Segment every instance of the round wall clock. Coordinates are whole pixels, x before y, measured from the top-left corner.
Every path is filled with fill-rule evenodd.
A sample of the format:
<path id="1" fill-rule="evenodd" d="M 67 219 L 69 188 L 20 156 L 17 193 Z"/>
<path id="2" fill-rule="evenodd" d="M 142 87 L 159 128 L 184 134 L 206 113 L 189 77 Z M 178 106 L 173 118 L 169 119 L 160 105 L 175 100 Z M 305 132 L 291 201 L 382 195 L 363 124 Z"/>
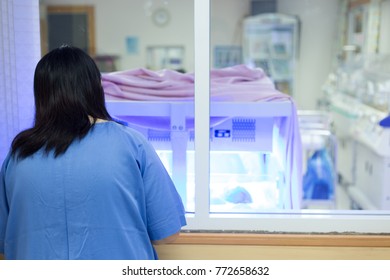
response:
<path id="1" fill-rule="evenodd" d="M 155 11 L 154 12 L 152 16 L 153 17 L 153 21 L 156 25 L 160 26 L 164 26 L 165 25 L 169 22 L 170 18 L 169 12 L 165 9 L 164 8 L 160 8 Z"/>

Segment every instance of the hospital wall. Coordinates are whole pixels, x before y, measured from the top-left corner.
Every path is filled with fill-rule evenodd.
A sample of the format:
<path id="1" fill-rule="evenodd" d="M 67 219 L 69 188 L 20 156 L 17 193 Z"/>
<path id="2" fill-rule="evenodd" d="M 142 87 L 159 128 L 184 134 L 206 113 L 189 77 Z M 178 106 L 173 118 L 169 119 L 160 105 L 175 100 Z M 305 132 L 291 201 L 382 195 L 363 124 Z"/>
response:
<path id="1" fill-rule="evenodd" d="M 97 54 L 104 55 L 118 55 L 119 59 L 117 63 L 118 69 L 128 69 L 141 67 L 145 67 L 146 55 L 146 46 L 153 45 L 184 45 L 186 52 L 185 62 L 187 63 L 186 68 L 193 69 L 193 41 L 193 6 L 190 0 L 185 1 L 175 0 L 170 1 L 170 7 L 171 19 L 169 25 L 165 27 L 159 27 L 154 25 L 146 5 L 146 1 L 140 0 L 117 0 L 113 1 L 99 0 L 42 0 L 40 5 L 94 5 L 95 16 L 96 50 Z M 128 53 L 126 46 L 126 39 L 130 37 L 135 38 L 138 42 L 138 50 L 133 53 Z"/>
<path id="2" fill-rule="evenodd" d="M 148 1 L 138 0 L 127 1 L 123 0 L 108 1 L 102 0 L 41 0 L 45 5 L 62 4 L 95 5 L 96 31 L 96 45 L 98 54 L 116 54 L 120 57 L 118 68 L 125 69 L 144 67 L 146 58 L 146 47 L 156 45 L 183 45 L 185 49 L 184 68 L 191 73 L 194 69 L 193 10 L 193 0 L 170 0 L 167 6 L 171 15 L 171 19 L 168 25 L 163 27 L 154 26 L 150 17 L 145 17 L 146 9 L 144 4 Z M 321 88 L 331 68 L 331 61 L 334 54 L 332 46 L 337 29 L 339 1 L 335 0 L 322 1 L 318 0 L 309 1 L 297 0 L 278 0 L 277 12 L 296 15 L 301 19 L 301 28 L 298 63 L 295 71 L 297 80 L 295 99 L 299 109 L 315 109 L 317 100 L 322 95 Z M 210 52 L 212 65 L 214 47 L 226 45 L 240 45 L 242 40 L 241 24 L 244 17 L 250 15 L 250 0 L 212 0 L 211 5 L 211 34 L 210 38 L 211 46 Z M 139 38 L 138 54 L 129 54 L 126 50 L 125 39 L 129 36 Z M 152 1 L 158 6 L 164 1 Z"/>
<path id="3" fill-rule="evenodd" d="M 151 14 L 157 7 L 164 6 L 164 1 L 149 1 L 154 4 L 150 7 L 145 6 L 148 1 L 140 0 L 116 0 L 112 1 L 100 0 L 42 0 L 40 4 L 49 5 L 93 5 L 95 9 L 96 33 L 96 48 L 97 54 L 114 54 L 119 56 L 118 69 L 127 69 L 145 67 L 146 55 L 146 47 L 151 46 L 181 46 L 185 47 L 184 68 L 189 72 L 194 72 L 194 15 L 193 0 L 169 0 L 167 5 L 170 15 L 170 22 L 165 26 L 156 26 L 153 22 Z M 222 45 L 241 44 L 240 38 L 237 33 L 241 19 L 249 14 L 249 0 L 219 0 L 213 2 L 212 9 L 216 16 L 212 24 L 213 34 L 211 39 L 212 43 Z M 128 53 L 126 47 L 126 40 L 129 36 L 138 39 L 138 51 L 134 53 Z M 220 9 L 218 3 L 222 3 L 224 9 Z"/>
<path id="4" fill-rule="evenodd" d="M 27 0 L 16 0 L 14 1 L 2 1 L 0 9 L 0 97 L 0 163 L 2 163 L 10 147 L 12 139 L 18 132 L 31 126 L 33 122 L 34 106 L 32 83 L 35 66 L 40 57 L 39 30 L 39 15 L 38 2 Z"/>

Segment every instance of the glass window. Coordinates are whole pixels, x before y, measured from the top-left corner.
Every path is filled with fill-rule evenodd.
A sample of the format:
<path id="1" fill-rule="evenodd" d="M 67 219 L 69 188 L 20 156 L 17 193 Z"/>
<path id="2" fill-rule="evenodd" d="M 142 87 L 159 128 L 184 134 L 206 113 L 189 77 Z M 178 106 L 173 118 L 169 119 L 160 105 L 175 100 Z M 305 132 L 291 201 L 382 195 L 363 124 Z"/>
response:
<path id="1" fill-rule="evenodd" d="M 139 0 L 135 1 L 113 0 L 41 0 L 40 5 L 41 54 L 60 44 L 71 44 L 83 48 L 93 56 L 107 82 L 113 73 L 139 74 L 143 77 L 161 78 L 167 73 L 172 73 L 172 77 L 189 79 L 184 95 L 167 100 L 157 95 L 169 92 L 162 89 L 137 93 L 147 100 L 131 99 L 125 101 L 107 90 L 107 105 L 112 115 L 143 133 L 154 146 L 175 182 L 188 212 L 188 230 L 256 230 L 276 232 L 390 232 L 390 198 L 388 178 L 390 163 L 390 131 L 387 117 L 390 111 L 389 66 L 390 38 L 384 30 L 390 16 L 390 0 L 344 1 L 332 0 L 326 1 L 284 0 L 274 1 L 226 0 Z"/>
<path id="2" fill-rule="evenodd" d="M 194 70 L 194 15 L 193 0 L 180 1 L 176 0 L 115 1 L 93 0 L 41 0 L 40 11 L 42 54 L 63 44 L 73 45 L 82 48 L 93 57 L 102 73 L 102 83 L 105 90 L 108 110 L 112 116 L 141 132 L 154 146 L 172 178 L 184 202 L 187 212 L 194 213 L 194 172 L 187 172 L 187 165 L 192 165 L 193 157 L 187 157 L 188 152 L 193 154 L 194 125 L 193 98 L 194 87 L 191 74 Z M 119 85 L 116 78 L 122 79 Z"/>
<path id="3" fill-rule="evenodd" d="M 273 13 L 266 13 L 249 16 L 251 9 L 250 2 L 235 1 L 223 2 L 215 0 L 211 2 L 211 54 L 214 54 L 211 67 L 211 106 L 210 127 L 211 151 L 210 158 L 212 163 L 215 149 L 226 157 L 225 162 L 231 161 L 231 168 L 245 166 L 244 170 L 230 170 L 230 176 L 222 176 L 224 181 L 218 180 L 219 174 L 210 169 L 211 212 L 248 213 L 260 213 L 285 209 L 300 209 L 300 161 L 299 146 L 289 147 L 282 142 L 292 137 L 297 139 L 292 143 L 297 143 L 299 135 L 283 132 L 283 127 L 288 123 L 295 126 L 294 105 L 291 100 L 294 84 L 293 69 L 296 58 L 299 22 L 296 16 Z M 214 118 L 225 119 L 216 125 L 212 122 Z M 223 108 L 230 102 L 228 110 Z M 225 3 L 228 8 L 220 9 Z M 213 111 L 218 111 L 219 115 L 215 115 Z"/>
<path id="4" fill-rule="evenodd" d="M 313 230 L 327 218 L 358 219 L 362 217 L 388 217 L 390 208 L 387 175 L 388 171 L 390 131 L 382 124 L 390 109 L 388 102 L 390 78 L 388 52 L 388 37 L 382 30 L 390 11 L 388 1 L 319 1 L 281 0 L 271 4 L 267 1 L 211 0 L 210 35 L 210 212 L 215 219 L 229 215 L 238 226 L 240 218 L 251 222 L 254 216 L 262 221 L 267 221 L 268 216 L 282 218 L 276 214 L 284 213 L 283 219 L 311 221 Z M 233 103 L 223 115 L 214 115 L 214 111 L 223 112 L 227 102 Z M 230 164 L 229 176 L 224 174 L 225 162 Z M 215 158 L 219 158 L 219 169 L 212 169 Z M 226 119 L 214 125 L 212 119 L 216 117 Z M 283 113 L 278 106 L 283 104 L 289 108 Z M 290 133 L 285 130 L 285 121 L 289 124 Z M 258 225 L 251 225 L 244 229 L 256 229 Z M 263 109 L 264 103 L 271 113 Z M 327 226 L 329 231 L 336 224 Z M 258 108 L 251 112 L 251 106 Z M 221 85 L 222 76 L 225 84 Z"/>

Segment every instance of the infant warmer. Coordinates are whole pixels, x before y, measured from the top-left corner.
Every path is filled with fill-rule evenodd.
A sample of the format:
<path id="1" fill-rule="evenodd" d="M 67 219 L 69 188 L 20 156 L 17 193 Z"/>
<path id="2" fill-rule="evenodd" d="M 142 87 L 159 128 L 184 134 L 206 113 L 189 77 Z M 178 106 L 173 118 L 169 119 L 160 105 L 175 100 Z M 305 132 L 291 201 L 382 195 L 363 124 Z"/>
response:
<path id="1" fill-rule="evenodd" d="M 290 96 L 277 91 L 261 69 L 249 69 L 244 65 L 211 71 L 210 124 L 209 130 L 210 134 L 210 161 L 209 212 L 218 214 L 231 213 L 259 213 L 289 209 L 299 209 L 301 197 L 301 145 L 295 105 Z M 171 176 L 185 205 L 187 213 L 194 213 L 198 207 L 195 203 L 195 169 L 194 128 L 193 75 L 167 70 L 155 72 L 143 69 L 138 69 L 125 73 L 112 73 L 103 75 L 103 86 L 105 90 L 107 107 L 111 115 L 140 132 L 151 142 Z M 141 80 L 145 80 L 144 89 L 140 90 Z"/>

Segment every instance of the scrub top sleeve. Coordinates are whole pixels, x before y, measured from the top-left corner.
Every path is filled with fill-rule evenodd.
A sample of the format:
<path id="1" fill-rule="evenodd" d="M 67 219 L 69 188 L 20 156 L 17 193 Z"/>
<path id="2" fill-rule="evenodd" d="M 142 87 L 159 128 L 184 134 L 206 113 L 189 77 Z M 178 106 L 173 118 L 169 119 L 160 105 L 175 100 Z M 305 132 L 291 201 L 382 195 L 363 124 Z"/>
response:
<path id="1" fill-rule="evenodd" d="M 9 156 L 7 156 L 7 157 L 3 163 L 2 166 L 0 173 L 0 254 L 4 254 L 5 238 L 5 234 L 8 215 L 9 209 L 7 200 L 6 196 L 5 183 L 5 174 L 6 166 L 9 160 Z"/>
<path id="2" fill-rule="evenodd" d="M 180 231 L 181 227 L 186 225 L 184 206 L 175 186 L 160 159 L 154 149 L 149 143 L 145 143 L 142 152 L 142 161 L 144 162 L 143 177 L 145 192 L 148 232 L 151 240 L 161 240 Z"/>

